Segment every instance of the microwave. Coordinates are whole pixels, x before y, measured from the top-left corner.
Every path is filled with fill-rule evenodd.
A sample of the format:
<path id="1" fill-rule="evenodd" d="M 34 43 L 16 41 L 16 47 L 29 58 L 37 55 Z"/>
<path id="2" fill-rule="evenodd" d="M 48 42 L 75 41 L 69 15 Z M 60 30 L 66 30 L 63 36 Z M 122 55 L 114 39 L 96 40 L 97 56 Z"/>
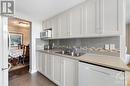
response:
<path id="1" fill-rule="evenodd" d="M 40 32 L 40 38 L 51 38 L 52 36 L 52 30 L 45 30 L 42 32 Z"/>

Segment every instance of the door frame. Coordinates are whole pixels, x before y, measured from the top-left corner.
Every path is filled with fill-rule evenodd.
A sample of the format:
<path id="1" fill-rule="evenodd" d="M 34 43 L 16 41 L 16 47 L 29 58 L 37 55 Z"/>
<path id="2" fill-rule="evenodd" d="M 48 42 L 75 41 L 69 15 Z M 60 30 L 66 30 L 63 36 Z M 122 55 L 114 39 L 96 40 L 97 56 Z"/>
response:
<path id="1" fill-rule="evenodd" d="M 8 86 L 8 17 L 6 16 L 0 15 L 0 20 L 1 18 L 0 22 L 1 26 L 0 27 L 0 40 L 1 40 L 0 44 L 0 48 L 1 58 L 0 59 L 1 61 L 0 64 L 1 62 L 0 67 L 1 65 L 0 69 L 0 73 L 1 71 L 0 76 L 1 74 L 0 79 L 0 83 L 1 81 L 0 85 L 4 86 Z M 2 70 L 3 69 L 5 70 Z"/>
<path id="2" fill-rule="evenodd" d="M 29 22 L 30 27 L 29 28 L 30 35 L 29 33 L 30 36 L 29 41 L 30 42 L 29 47 L 29 72 L 31 73 L 32 60 L 31 58 L 32 56 L 32 22 L 23 18 L 22 18 L 15 16 L 7 16 L 10 17 L 21 20 L 27 22 Z"/>

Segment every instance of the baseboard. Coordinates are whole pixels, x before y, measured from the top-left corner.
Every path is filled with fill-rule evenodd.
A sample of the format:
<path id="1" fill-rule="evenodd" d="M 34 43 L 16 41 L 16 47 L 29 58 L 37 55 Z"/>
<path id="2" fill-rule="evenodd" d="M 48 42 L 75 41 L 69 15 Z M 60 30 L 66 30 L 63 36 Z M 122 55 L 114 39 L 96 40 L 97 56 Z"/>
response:
<path id="1" fill-rule="evenodd" d="M 29 72 L 32 74 L 37 72 L 37 70 L 36 69 L 32 70 L 34 69 L 29 69 Z"/>

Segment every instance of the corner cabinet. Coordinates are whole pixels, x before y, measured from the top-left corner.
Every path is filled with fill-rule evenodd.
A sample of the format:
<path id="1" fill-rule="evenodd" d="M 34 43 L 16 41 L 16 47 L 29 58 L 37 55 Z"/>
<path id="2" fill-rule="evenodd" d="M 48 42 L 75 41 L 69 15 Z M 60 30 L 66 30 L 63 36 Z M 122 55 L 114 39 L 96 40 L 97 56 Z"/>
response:
<path id="1" fill-rule="evenodd" d="M 78 86 L 78 61 L 76 60 L 70 59 L 68 58 L 55 55 L 51 55 L 46 53 L 44 53 L 41 51 L 37 51 L 37 68 L 38 72 L 39 72 L 45 76 L 59 86 Z"/>

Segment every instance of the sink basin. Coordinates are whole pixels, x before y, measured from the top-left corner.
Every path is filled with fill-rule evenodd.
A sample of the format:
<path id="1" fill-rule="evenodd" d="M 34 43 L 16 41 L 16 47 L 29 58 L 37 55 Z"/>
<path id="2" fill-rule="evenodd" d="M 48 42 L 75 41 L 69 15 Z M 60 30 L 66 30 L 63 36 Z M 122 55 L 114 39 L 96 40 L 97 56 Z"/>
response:
<path id="1" fill-rule="evenodd" d="M 68 52 L 62 53 L 62 51 L 58 51 L 60 52 L 54 52 L 56 53 L 66 55 L 78 57 L 83 55 L 87 53 L 74 53 L 74 55 L 72 55 L 72 54 Z"/>

